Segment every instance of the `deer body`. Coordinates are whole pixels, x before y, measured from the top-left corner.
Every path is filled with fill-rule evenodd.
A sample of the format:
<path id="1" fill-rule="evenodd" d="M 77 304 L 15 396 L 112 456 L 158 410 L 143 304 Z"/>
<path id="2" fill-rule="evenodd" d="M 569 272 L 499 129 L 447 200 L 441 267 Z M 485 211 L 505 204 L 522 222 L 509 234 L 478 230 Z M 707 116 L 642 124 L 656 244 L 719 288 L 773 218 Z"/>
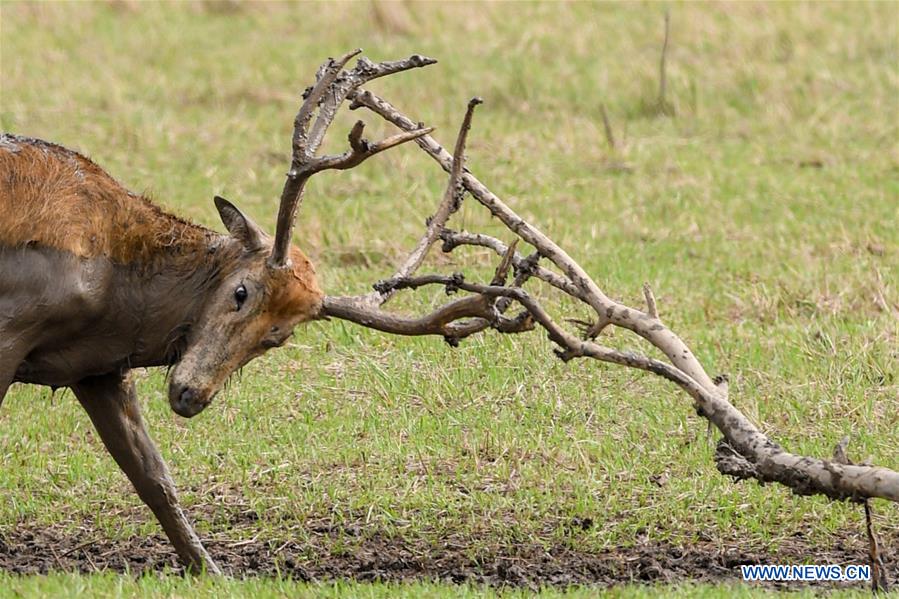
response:
<path id="1" fill-rule="evenodd" d="M 321 171 L 350 169 L 378 153 L 429 134 L 432 128 L 416 128 L 372 143 L 362 138 L 364 124 L 359 120 L 348 135 L 350 149 L 339 155 L 316 155 L 338 107 L 365 82 L 436 62 L 416 54 L 405 60 L 376 63 L 361 57 L 353 70 L 343 68 L 360 50 L 323 63 L 295 118 L 290 166 L 281 195 L 274 238 L 269 236 L 228 201 L 216 196 L 215 205 L 229 234 L 220 234 L 166 213 L 144 197 L 131 193 L 85 156 L 49 142 L 0 134 L 0 406 L 12 382 L 71 388 L 90 417 L 103 442 L 158 519 L 186 567 L 219 572 L 178 505 L 176 491 L 163 460 L 146 431 L 129 371 L 136 367 L 170 366 L 168 397 L 171 408 L 180 416 L 193 417 L 207 406 L 230 375 L 252 359 L 286 342 L 297 324 L 324 316 L 324 296 L 317 284 L 312 264 L 291 242 L 295 216 L 309 178 Z"/>
<path id="2" fill-rule="evenodd" d="M 144 198 L 130 193 L 90 160 L 55 144 L 11 136 L 0 137 L 0 172 L 6 175 L 0 186 L 0 325 L 5 381 L 14 365 L 12 380 L 54 386 L 70 386 L 85 377 L 135 368 L 177 364 L 188 348 L 194 327 L 202 323 L 206 309 L 224 282 L 238 274 L 245 285 L 254 273 L 260 293 L 271 300 L 255 319 L 280 333 L 273 338 L 247 339 L 247 347 L 224 358 L 237 368 L 268 347 L 279 344 L 294 325 L 317 315 L 321 298 L 310 262 L 294 247 L 290 269 L 265 269 L 264 259 L 270 243 L 265 235 L 233 206 L 218 199 L 223 216 L 242 236 L 219 234 L 166 213 Z M 209 399 L 228 372 L 205 373 Z M 215 353 L 215 343 L 202 354 Z M 230 302 L 232 289 L 223 293 Z"/>
<path id="3" fill-rule="evenodd" d="M 236 253 L 224 237 L 208 233 L 208 238 L 190 248 L 195 269 L 179 268 L 161 257 L 146 263 L 121 264 L 108 256 L 83 257 L 66 248 L 55 248 L 38 235 L 24 241 L 8 235 L 0 236 L 0 326 L 4 332 L 3 353 L 22 357 L 14 376 L 15 381 L 60 387 L 72 385 L 86 376 L 105 374 L 134 367 L 148 367 L 174 364 L 185 343 L 191 325 L 197 321 L 203 307 L 204 292 L 215 286 L 221 273 Z M 0 210 L 8 215 L 17 213 L 17 202 L 42 201 L 7 195 L 4 188 L 0 193 Z M 66 230 L 66 223 L 32 221 L 36 233 L 43 228 Z M 215 254 L 207 255 L 207 248 L 216 248 Z M 90 198 L 78 198 L 86 204 Z"/>
<path id="4" fill-rule="evenodd" d="M 144 429 L 129 370 L 135 367 L 172 366 L 168 398 L 174 411 L 189 418 L 203 409 L 232 372 L 269 348 L 283 344 L 296 324 L 317 317 L 322 299 L 310 261 L 295 247 L 290 248 L 290 261 L 282 266 L 268 263 L 272 240 L 229 202 L 216 197 L 216 205 L 231 235 L 220 234 L 167 214 L 145 198 L 130 193 L 90 160 L 68 149 L 38 140 L 5 135 L 0 138 L 0 404 L 12 382 L 71 388 L 89 414 L 108 449 L 161 522 L 182 559 L 190 566 L 217 571 L 178 506 L 175 490 L 162 459 Z"/>
<path id="5" fill-rule="evenodd" d="M 159 211 L 145 199 L 130 194 L 86 158 L 53 144 L 7 136 L 0 146 L 0 167 L 7 177 L 0 189 L 0 304 L 0 327 L 4 332 L 3 355 L 21 356 L 13 380 L 53 386 L 70 386 L 83 378 L 139 366 L 170 365 L 183 345 L 185 333 L 202 308 L 203 291 L 215 284 L 216 275 L 236 253 L 227 238 Z M 166 247 L 167 239 L 181 241 L 179 246 Z"/>

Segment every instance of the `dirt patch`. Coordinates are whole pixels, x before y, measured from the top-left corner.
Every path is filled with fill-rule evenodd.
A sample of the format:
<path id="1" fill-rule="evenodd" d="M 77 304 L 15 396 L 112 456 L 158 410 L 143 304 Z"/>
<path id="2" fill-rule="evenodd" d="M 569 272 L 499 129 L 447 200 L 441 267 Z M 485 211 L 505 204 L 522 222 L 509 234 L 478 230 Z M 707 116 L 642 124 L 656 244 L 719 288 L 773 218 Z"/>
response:
<path id="1" fill-rule="evenodd" d="M 469 543 L 453 537 L 436 545 L 377 534 L 368 534 L 355 527 L 339 530 L 313 525 L 305 529 L 308 541 L 283 540 L 257 541 L 246 530 L 204 540 L 209 551 L 223 569 L 233 577 L 280 576 L 309 581 L 343 579 L 391 581 L 432 580 L 524 587 L 583 585 L 610 586 L 625 583 L 723 582 L 740 580 L 740 564 L 813 563 L 846 564 L 863 563 L 866 558 L 864 538 L 851 533 L 824 546 L 797 538 L 782 545 L 777 552 L 750 549 L 737 541 L 693 543 L 685 547 L 646 541 L 637 545 L 590 552 L 564 546 L 547 547 L 536 542 L 511 545 Z M 52 528 L 19 527 L 0 533 L 0 570 L 13 573 L 40 574 L 55 571 L 95 572 L 105 570 L 136 574 L 180 569 L 170 545 L 161 535 L 115 542 L 105 539 L 103 533 L 88 525 L 74 533 Z M 887 553 L 887 568 L 892 573 L 899 571 L 895 550 Z M 888 549 L 899 546 L 899 538 L 883 539 Z"/>

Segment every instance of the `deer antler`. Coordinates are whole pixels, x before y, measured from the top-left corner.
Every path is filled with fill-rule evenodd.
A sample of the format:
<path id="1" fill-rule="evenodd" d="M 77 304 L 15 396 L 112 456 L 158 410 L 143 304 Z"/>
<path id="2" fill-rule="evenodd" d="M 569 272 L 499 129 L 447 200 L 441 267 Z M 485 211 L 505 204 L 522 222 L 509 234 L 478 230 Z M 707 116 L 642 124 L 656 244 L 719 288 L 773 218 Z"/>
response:
<path id="1" fill-rule="evenodd" d="M 359 58 L 356 67 L 349 71 L 343 69 L 351 59 L 362 52 L 359 48 L 336 59 L 330 59 L 319 68 L 316 83 L 303 94 L 304 100 L 295 118 L 292 140 L 292 156 L 291 163 L 281 195 L 275 239 L 268 263 L 275 268 L 288 265 L 288 252 L 296 214 L 307 181 L 313 174 L 330 169 L 342 170 L 354 167 L 373 155 L 431 132 L 434 128 L 414 128 L 373 143 L 362 138 L 365 123 L 358 121 L 348 135 L 350 148 L 342 154 L 317 157 L 316 153 L 338 109 L 350 93 L 365 83 L 377 78 L 410 69 L 433 64 L 437 61 L 416 54 L 404 60 L 373 63 L 364 57 Z M 317 109 L 317 118 L 312 122 Z"/>
<path id="2" fill-rule="evenodd" d="M 761 482 L 779 482 L 800 495 L 822 494 L 833 499 L 859 501 L 873 496 L 899 502 L 899 473 L 887 468 L 846 464 L 788 453 L 770 439 L 728 401 L 726 375 L 711 379 L 685 343 L 659 319 L 656 298 L 647 284 L 643 291 L 648 306 L 643 311 L 610 299 L 578 263 L 548 237 L 517 214 L 463 167 L 465 142 L 476 103 L 470 102 L 452 157 L 430 134 L 417 135 L 415 142 L 450 174 L 447 190 L 423 237 L 392 278 L 376 283 L 372 293 L 350 297 L 325 297 L 324 313 L 386 332 L 407 335 L 444 335 L 451 343 L 492 326 L 501 332 L 521 332 L 539 324 L 558 347 L 555 354 L 563 360 L 584 357 L 649 371 L 679 385 L 693 400 L 698 413 L 710 421 L 724 435 L 715 458 L 719 471 L 739 479 L 753 478 Z M 446 252 L 468 245 L 488 247 L 503 257 L 491 284 L 470 283 L 462 274 L 413 276 L 428 251 L 439 237 Z M 450 230 L 445 226 L 466 190 L 517 237 L 535 247 L 537 252 L 526 258 L 515 252 L 515 244 L 506 245 L 494 237 Z M 531 278 L 540 279 L 590 307 L 595 315 L 583 339 L 563 328 L 535 298 L 521 287 Z M 396 291 L 428 285 L 442 285 L 448 294 L 466 292 L 474 294 L 454 301 L 426 316 L 416 319 L 387 312 L 380 308 Z M 669 363 L 635 352 L 612 349 L 594 341 L 607 325 L 629 329 L 666 354 Z M 356 88 L 348 94 L 352 109 L 365 107 L 407 132 L 421 132 L 420 125 L 371 92 Z M 516 318 L 503 317 L 503 312 L 515 302 L 524 309 Z M 511 266 L 516 274 L 513 284 L 506 286 L 506 274 Z M 544 258 L 562 272 L 556 272 L 537 264 Z"/>

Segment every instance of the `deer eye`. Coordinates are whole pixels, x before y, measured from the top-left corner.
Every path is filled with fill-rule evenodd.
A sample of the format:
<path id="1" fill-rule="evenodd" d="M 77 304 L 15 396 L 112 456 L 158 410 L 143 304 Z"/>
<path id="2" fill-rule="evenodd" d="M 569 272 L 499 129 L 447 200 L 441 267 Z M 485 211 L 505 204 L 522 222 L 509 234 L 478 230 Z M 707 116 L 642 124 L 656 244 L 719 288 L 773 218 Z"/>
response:
<path id="1" fill-rule="evenodd" d="M 234 297 L 237 307 L 238 312 L 246 300 L 248 296 L 247 288 L 242 284 L 237 287 L 234 293 Z"/>

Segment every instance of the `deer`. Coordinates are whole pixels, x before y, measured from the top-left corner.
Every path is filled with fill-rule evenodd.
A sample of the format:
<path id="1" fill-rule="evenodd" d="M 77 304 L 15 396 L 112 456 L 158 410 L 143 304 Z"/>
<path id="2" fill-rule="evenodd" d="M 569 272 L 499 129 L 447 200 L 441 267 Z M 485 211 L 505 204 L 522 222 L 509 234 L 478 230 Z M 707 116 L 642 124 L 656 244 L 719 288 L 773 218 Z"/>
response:
<path id="1" fill-rule="evenodd" d="M 429 134 L 434 132 L 361 85 L 380 77 L 434 64 L 436 60 L 418 55 L 377 63 L 360 56 L 352 69 L 343 69 L 361 49 L 322 63 L 294 119 L 291 162 L 281 194 L 274 239 L 230 202 L 216 195 L 214 202 L 228 234 L 219 234 L 166 213 L 145 198 L 130 193 L 86 157 L 47 142 L 9 135 L 0 136 L 0 403 L 12 381 L 72 389 L 112 455 L 157 518 L 186 568 L 220 574 L 179 506 L 172 478 L 143 425 L 130 371 L 136 367 L 170 367 L 168 396 L 173 411 L 190 418 L 205 408 L 234 370 L 287 340 L 295 326 L 313 320 L 339 319 L 396 336 L 440 336 L 451 346 L 489 329 L 505 335 L 544 330 L 560 360 L 588 359 L 651 373 L 679 387 L 692 401 L 692 408 L 722 435 L 714 452 L 717 471 L 735 479 L 780 484 L 798 495 L 822 495 L 832 500 L 864 503 L 873 560 L 879 556 L 870 518 L 870 498 L 899 502 L 899 472 L 884 467 L 851 462 L 846 455 L 847 437 L 836 447 L 832 460 L 788 453 L 730 402 L 727 375 L 710 376 L 694 352 L 664 321 L 652 288 L 644 283 L 642 309 L 613 299 L 569 253 L 495 194 L 465 166 L 465 145 L 479 97 L 470 100 L 451 155 Z M 308 179 L 320 171 L 348 169 L 385 150 L 412 141 L 450 175 L 441 201 L 426 222 L 425 232 L 390 277 L 375 282 L 368 293 L 348 296 L 325 295 L 317 285 L 313 265 L 292 242 L 294 222 Z M 363 139 L 364 123 L 358 120 L 348 135 L 349 149 L 342 154 L 320 156 L 316 153 L 339 108 L 348 100 L 350 110 L 365 109 L 401 130 L 375 143 Z M 484 284 L 460 273 L 417 275 L 431 248 L 439 242 L 444 253 L 472 247 L 500 257 L 492 279 Z M 447 225 L 468 195 L 490 213 L 514 239 L 507 243 L 494 236 L 450 229 Z M 423 315 L 408 315 L 383 308 L 397 293 L 438 286 L 454 298 Z M 557 317 L 526 284 L 541 283 L 590 314 L 589 320 Z M 612 326 L 634 334 L 664 357 L 605 344 L 602 333 Z M 517 250 L 520 241 L 533 249 L 527 256 Z"/>
<path id="2" fill-rule="evenodd" d="M 345 74 L 343 67 L 359 50 L 322 64 L 313 86 L 307 88 L 295 119 L 291 161 L 280 200 L 274 238 L 231 202 L 217 195 L 213 201 L 228 234 L 221 234 L 168 213 L 147 198 L 131 192 L 86 156 L 51 142 L 5 133 L 0 137 L 0 405 L 13 382 L 71 389 L 92 422 L 102 442 L 161 525 L 183 564 L 190 570 L 221 574 L 179 504 L 176 489 L 166 464 L 145 428 L 131 371 L 137 368 L 167 367 L 169 407 L 180 416 L 190 419 L 204 410 L 233 373 L 268 350 L 284 345 L 298 325 L 322 317 L 323 296 L 311 261 L 291 242 L 296 210 L 309 177 L 326 170 L 352 168 L 374 155 L 432 131 L 402 132 L 375 143 L 362 139 L 364 125 L 360 120 L 349 134 L 350 149 L 340 155 L 315 156 L 336 107 L 321 103 L 333 86 L 349 91 L 377 77 L 428 64 L 430 60 L 416 55 L 406 60 L 375 64 L 362 58 L 354 71 Z"/>

